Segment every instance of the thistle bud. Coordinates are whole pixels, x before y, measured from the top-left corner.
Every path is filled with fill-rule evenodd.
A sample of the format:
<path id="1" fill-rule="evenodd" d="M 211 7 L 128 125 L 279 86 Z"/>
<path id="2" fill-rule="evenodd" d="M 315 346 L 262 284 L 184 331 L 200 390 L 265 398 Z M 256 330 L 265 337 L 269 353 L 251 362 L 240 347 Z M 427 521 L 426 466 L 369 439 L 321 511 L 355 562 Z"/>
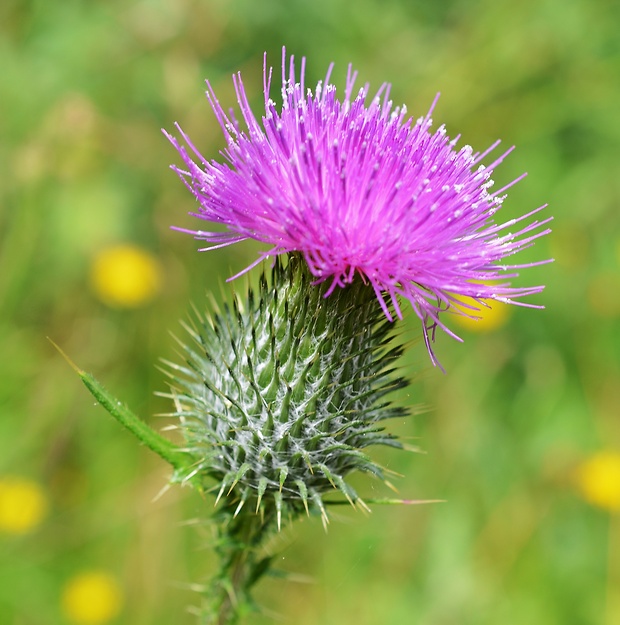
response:
<path id="1" fill-rule="evenodd" d="M 391 405 L 386 395 L 407 383 L 392 374 L 396 359 L 401 355 L 401 346 L 391 346 L 392 325 L 377 305 L 373 293 L 359 280 L 325 298 L 325 287 L 314 287 L 311 273 L 299 255 L 292 255 L 287 264 L 277 259 L 269 278 L 262 274 L 256 295 L 251 289 L 246 300 L 238 297 L 218 314 L 197 318 L 187 330 L 192 341 L 180 344 L 186 362 L 181 365 L 167 363 L 172 379 L 172 394 L 186 445 L 185 449 L 196 461 L 192 472 L 216 484 L 217 500 L 226 498 L 237 514 L 245 506 L 266 517 L 275 516 L 279 528 L 283 519 L 314 508 L 328 522 L 323 496 L 337 491 L 356 507 L 366 505 L 346 479 L 352 471 L 363 471 L 385 480 L 384 470 L 365 453 L 371 445 L 403 446 L 384 428 L 384 420 L 406 414 L 406 408 Z"/>

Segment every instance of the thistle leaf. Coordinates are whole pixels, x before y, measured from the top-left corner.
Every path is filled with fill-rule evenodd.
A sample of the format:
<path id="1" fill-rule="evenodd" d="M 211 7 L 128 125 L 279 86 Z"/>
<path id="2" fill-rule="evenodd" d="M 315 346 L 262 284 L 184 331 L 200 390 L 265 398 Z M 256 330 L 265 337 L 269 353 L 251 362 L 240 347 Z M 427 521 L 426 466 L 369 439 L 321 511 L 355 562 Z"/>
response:
<path id="1" fill-rule="evenodd" d="M 76 372 L 86 387 L 101 406 L 126 429 L 136 436 L 140 441 L 172 466 L 175 471 L 175 479 L 180 481 L 187 478 L 196 459 L 154 430 L 132 412 L 128 407 L 109 392 L 93 375 L 82 370 L 76 365 L 56 343 L 49 339 L 54 346 Z M 200 482 L 193 480 L 198 488 L 202 487 Z"/>

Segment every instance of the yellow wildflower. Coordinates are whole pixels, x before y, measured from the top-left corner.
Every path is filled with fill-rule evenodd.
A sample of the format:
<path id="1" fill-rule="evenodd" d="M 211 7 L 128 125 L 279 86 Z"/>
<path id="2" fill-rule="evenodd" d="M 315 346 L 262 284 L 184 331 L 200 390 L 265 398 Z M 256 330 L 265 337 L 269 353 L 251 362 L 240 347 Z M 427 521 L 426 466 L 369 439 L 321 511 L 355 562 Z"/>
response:
<path id="1" fill-rule="evenodd" d="M 123 601 L 122 591 L 115 577 L 103 571 L 86 571 L 79 574 L 69 580 L 63 591 L 61 600 L 63 613 L 70 621 L 79 625 L 98 625 L 108 622 L 119 614 Z"/>
<path id="2" fill-rule="evenodd" d="M 578 488 L 583 498 L 591 504 L 610 511 L 620 511 L 620 453 L 609 451 L 602 451 L 595 454 L 586 460 L 577 468 L 575 477 Z"/>
<path id="3" fill-rule="evenodd" d="M 15 534 L 25 534 L 38 526 L 46 515 L 49 507 L 47 498 L 43 490 L 37 482 L 24 478 L 7 476 L 0 478 L 0 532 Z"/>
<path id="4" fill-rule="evenodd" d="M 617 270 L 606 270 L 594 276 L 590 281 L 587 291 L 587 297 L 588 303 L 592 311 L 597 315 L 604 318 L 618 318 L 620 315 L 620 277 Z"/>
<path id="5" fill-rule="evenodd" d="M 505 324 L 510 314 L 510 309 L 508 305 L 498 301 L 492 300 L 485 300 L 484 304 L 480 304 L 474 300 L 469 298 L 460 298 L 465 304 L 474 306 L 477 310 L 470 309 L 463 306 L 454 305 L 454 308 L 462 311 L 469 315 L 473 315 L 479 319 L 476 319 L 456 313 L 452 317 L 457 324 L 468 330 L 481 333 L 494 331 Z"/>
<path id="6" fill-rule="evenodd" d="M 91 268 L 91 283 L 93 290 L 100 300 L 111 307 L 124 308 L 135 308 L 147 303 L 159 292 L 161 284 L 161 268 L 154 256 L 147 251 L 136 246 L 125 244 L 106 248 L 96 256 Z"/>

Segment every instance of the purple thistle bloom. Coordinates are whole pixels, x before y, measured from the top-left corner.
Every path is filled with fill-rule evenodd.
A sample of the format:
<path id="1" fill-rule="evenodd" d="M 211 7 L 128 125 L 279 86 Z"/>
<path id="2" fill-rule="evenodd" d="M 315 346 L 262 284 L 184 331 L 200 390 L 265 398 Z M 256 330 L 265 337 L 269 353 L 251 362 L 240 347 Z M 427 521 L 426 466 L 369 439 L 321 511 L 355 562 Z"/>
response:
<path id="1" fill-rule="evenodd" d="M 301 252 L 317 282 L 331 281 L 327 294 L 352 282 L 356 275 L 371 285 L 386 316 L 391 320 L 390 301 L 397 316 L 402 317 L 397 295 L 407 299 L 424 325 L 426 342 L 432 361 L 436 363 L 430 344 L 437 326 L 458 339 L 438 316 L 466 297 L 484 306 L 487 299 L 533 307 L 519 299 L 540 292 L 544 286 L 517 288 L 505 280 L 518 276 L 515 270 L 544 263 L 503 264 L 503 259 L 527 247 L 550 230 L 541 228 L 552 219 L 531 222 L 512 233 L 509 229 L 542 210 L 546 204 L 517 219 L 496 225 L 493 217 L 505 198 L 504 192 L 526 174 L 491 193 L 493 170 L 512 149 L 506 151 L 485 167 L 481 162 L 498 146 L 499 140 L 483 152 L 474 152 L 469 145 L 456 150 L 457 137 L 451 141 L 442 125 L 431 134 L 433 103 L 427 115 L 416 120 L 406 117 L 406 106 L 393 108 L 389 84 L 383 84 L 370 100 L 368 84 L 354 92 L 357 73 L 349 66 L 343 99 L 337 99 L 336 87 L 329 82 L 333 64 L 313 91 L 304 86 L 305 57 L 297 80 L 293 58 L 282 54 L 282 109 L 270 97 L 272 69 L 263 64 L 265 112 L 260 124 L 250 108 L 240 74 L 232 76 L 245 127 L 230 113 L 225 113 L 208 81 L 207 98 L 225 134 L 224 164 L 205 159 L 177 124 L 187 148 L 166 132 L 183 159 L 186 169 L 175 168 L 201 205 L 193 216 L 228 227 L 226 232 L 188 231 L 213 249 L 252 238 L 271 246 L 245 272 L 264 258 L 290 252 Z M 475 316 L 476 306 L 462 304 Z"/>

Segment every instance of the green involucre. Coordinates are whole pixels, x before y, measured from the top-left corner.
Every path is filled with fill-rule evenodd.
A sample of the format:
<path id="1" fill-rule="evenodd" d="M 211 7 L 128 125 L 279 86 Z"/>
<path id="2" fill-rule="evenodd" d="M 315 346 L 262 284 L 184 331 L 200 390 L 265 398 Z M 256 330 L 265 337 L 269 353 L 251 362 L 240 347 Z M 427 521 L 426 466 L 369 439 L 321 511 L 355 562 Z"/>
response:
<path id="1" fill-rule="evenodd" d="M 181 344 L 186 363 L 179 365 L 168 362 L 172 393 L 186 444 L 184 449 L 196 461 L 191 475 L 214 479 L 219 498 L 223 497 L 239 511 L 245 505 L 270 516 L 292 515 L 313 507 L 327 520 L 322 496 L 337 489 L 353 504 L 365 505 L 344 478 L 355 470 L 368 472 L 385 481 L 384 471 L 364 453 L 370 445 L 403 446 L 383 428 L 383 420 L 408 414 L 406 409 L 392 405 L 385 395 L 408 384 L 403 378 L 393 376 L 394 361 L 401 355 L 402 347 L 390 345 L 393 330 L 376 301 L 373 290 L 359 280 L 324 297 L 327 285 L 316 286 L 302 258 L 292 255 L 286 265 L 277 259 L 270 280 L 263 274 L 256 295 L 250 290 L 246 301 L 237 298 L 220 313 L 195 319 L 188 331 L 192 338 L 191 345 Z"/>

